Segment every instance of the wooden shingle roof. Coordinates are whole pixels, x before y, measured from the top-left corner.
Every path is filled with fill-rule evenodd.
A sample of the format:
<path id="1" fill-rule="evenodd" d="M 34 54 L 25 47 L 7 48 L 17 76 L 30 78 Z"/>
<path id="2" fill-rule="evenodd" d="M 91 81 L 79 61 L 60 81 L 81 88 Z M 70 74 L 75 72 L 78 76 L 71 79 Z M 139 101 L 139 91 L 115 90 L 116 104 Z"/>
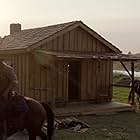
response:
<path id="1" fill-rule="evenodd" d="M 86 25 L 83 22 L 79 21 L 71 21 L 73 22 L 68 22 L 66 23 L 49 26 L 38 28 L 22 30 L 20 32 L 7 36 L 4 37 L 0 43 L 0 53 L 1 51 L 14 50 L 24 49 L 28 48 L 28 50 L 32 48 L 34 48 L 38 46 L 43 44 L 46 41 L 53 36 L 57 35 L 60 33 L 69 31 L 79 26 L 85 30 L 90 34 L 100 41 L 115 52 L 117 53 L 121 53 L 121 51 L 116 47 L 112 44 L 106 40 L 101 36 Z"/>
<path id="2" fill-rule="evenodd" d="M 67 23 L 54 25 L 45 27 L 30 29 L 22 30 L 19 32 L 12 35 L 11 35 L 4 37 L 2 41 L 1 40 L 0 49 L 1 49 L 20 48 L 26 48 L 33 44 L 42 40 L 49 37 L 58 32 L 74 24 L 76 21 L 74 22 L 69 22 Z"/>

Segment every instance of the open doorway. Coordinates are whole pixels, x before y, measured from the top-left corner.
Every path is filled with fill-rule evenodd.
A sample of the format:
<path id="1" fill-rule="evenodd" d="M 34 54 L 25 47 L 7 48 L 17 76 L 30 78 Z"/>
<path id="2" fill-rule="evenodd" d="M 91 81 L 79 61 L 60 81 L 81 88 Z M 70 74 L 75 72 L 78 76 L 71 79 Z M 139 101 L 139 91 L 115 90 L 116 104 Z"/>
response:
<path id="1" fill-rule="evenodd" d="M 69 82 L 68 87 L 68 99 L 71 103 L 71 101 L 75 101 L 80 100 L 80 89 L 81 85 L 80 87 L 81 81 L 81 77 L 80 79 L 81 75 L 81 66 L 79 61 L 71 61 L 69 64 L 69 76 L 68 74 L 69 79 L 68 84 Z"/>

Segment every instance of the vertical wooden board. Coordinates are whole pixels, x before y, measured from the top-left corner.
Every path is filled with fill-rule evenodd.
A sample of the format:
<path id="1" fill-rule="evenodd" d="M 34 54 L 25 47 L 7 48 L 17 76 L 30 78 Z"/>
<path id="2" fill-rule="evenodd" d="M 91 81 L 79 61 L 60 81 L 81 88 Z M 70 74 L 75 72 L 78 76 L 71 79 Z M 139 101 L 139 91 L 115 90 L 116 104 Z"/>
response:
<path id="1" fill-rule="evenodd" d="M 74 47 L 75 45 L 74 51 L 78 51 L 78 29 L 77 27 L 74 31 Z"/>
<path id="2" fill-rule="evenodd" d="M 29 79 L 30 81 L 29 76 L 29 57 L 28 53 L 25 57 L 25 72 L 26 76 L 25 87 L 25 92 L 27 97 L 29 93 L 30 92 L 29 85 L 30 82 Z"/>
<path id="3" fill-rule="evenodd" d="M 82 49 L 82 36 L 81 29 L 79 28 L 77 29 L 78 35 L 78 42 L 77 51 L 79 51 L 79 53 Z"/>
<path id="4" fill-rule="evenodd" d="M 113 85 L 113 62 L 114 61 L 110 60 L 110 98 L 112 98 L 113 90 L 112 83 Z"/>
<path id="5" fill-rule="evenodd" d="M 30 91 L 28 95 L 30 97 L 35 99 L 35 89 L 34 91 L 35 85 L 35 73 L 36 75 L 35 70 L 35 63 L 36 65 L 34 58 L 33 60 L 33 56 L 31 54 L 29 57 L 29 77 L 30 81 L 29 85 Z"/>
<path id="6" fill-rule="evenodd" d="M 64 49 L 63 39 L 63 35 L 62 35 L 58 37 L 58 49 L 59 51 L 63 51 Z"/>
<path id="7" fill-rule="evenodd" d="M 41 91 L 36 89 L 39 89 L 40 87 L 40 64 L 39 66 L 36 62 L 35 64 L 35 68 L 34 66 L 35 72 L 35 87 L 33 87 L 37 90 L 35 90 L 35 96 L 34 94 L 35 99 L 40 101 L 40 97 Z"/>
<path id="8" fill-rule="evenodd" d="M 92 63 L 89 59 L 88 64 L 87 70 L 88 72 L 87 75 L 88 73 L 87 79 L 88 77 L 87 84 L 87 99 L 90 100 L 93 98 L 92 95 Z"/>
<path id="9" fill-rule="evenodd" d="M 67 101 L 68 101 L 68 63 L 66 61 L 64 64 L 64 100 Z"/>
<path id="10" fill-rule="evenodd" d="M 96 82 L 97 74 L 96 68 L 97 70 L 96 64 L 96 60 L 92 60 L 92 93 L 93 91 L 92 96 L 94 100 L 96 97 L 97 92 L 96 90 L 97 80 Z"/>
<path id="11" fill-rule="evenodd" d="M 41 78 L 41 86 L 40 86 L 42 90 L 41 93 L 41 100 L 42 102 L 46 102 L 47 100 L 46 94 L 47 86 L 45 85 L 47 85 L 46 81 L 47 83 L 46 78 L 46 68 L 45 67 L 41 67 L 41 76 L 40 74 Z M 46 90 L 45 91 L 45 89 L 46 89 Z"/>
<path id="12" fill-rule="evenodd" d="M 18 64 L 19 70 L 19 94 L 22 95 L 22 59 L 20 55 L 19 58 Z"/>
<path id="13" fill-rule="evenodd" d="M 54 80 L 54 84 L 53 82 L 54 85 L 53 87 L 54 89 L 55 99 L 59 98 L 58 97 L 58 67 L 59 63 L 56 59 L 54 63 L 55 67 L 53 70 L 54 75 L 53 73 Z"/>
<path id="14" fill-rule="evenodd" d="M 49 51 L 53 49 L 53 41 L 51 39 L 48 43 L 47 41 L 47 50 Z"/>
<path id="15" fill-rule="evenodd" d="M 57 97 L 57 78 L 58 80 L 57 75 L 58 77 L 57 72 L 57 63 L 56 58 L 53 63 L 54 66 L 52 70 L 52 78 L 51 76 L 52 80 L 52 105 L 55 106 L 55 102 Z"/>
<path id="16" fill-rule="evenodd" d="M 102 44 L 102 53 L 105 53 L 106 51 L 106 47 L 108 47 Z"/>
<path id="17" fill-rule="evenodd" d="M 110 60 L 107 60 L 106 65 L 106 91 L 109 97 L 110 95 Z"/>
<path id="18" fill-rule="evenodd" d="M 22 55 L 22 91 L 24 96 L 26 96 L 26 92 L 25 88 L 26 82 L 25 84 L 26 78 L 26 66 L 25 55 Z"/>
<path id="19" fill-rule="evenodd" d="M 58 98 L 62 99 L 63 97 L 63 66 L 62 68 L 63 64 L 63 63 L 59 61 L 58 70 Z"/>
<path id="20" fill-rule="evenodd" d="M 103 81 L 104 93 L 106 96 L 107 94 L 107 87 L 106 84 L 107 86 L 106 81 L 106 77 L 107 73 L 106 68 L 107 60 L 103 60 L 103 77 L 104 77 Z"/>
<path id="21" fill-rule="evenodd" d="M 102 88 L 101 93 L 102 96 L 106 96 L 106 90 L 105 92 L 106 87 L 105 82 L 105 73 L 106 75 L 105 66 L 105 60 L 101 60 L 101 75 L 100 73 L 101 81 L 101 90 Z"/>
<path id="22" fill-rule="evenodd" d="M 102 47 L 100 41 L 97 40 L 97 53 L 101 53 L 102 51 Z"/>
<path id="23" fill-rule="evenodd" d="M 47 42 L 44 47 L 45 50 L 47 50 Z"/>
<path id="24" fill-rule="evenodd" d="M 88 34 L 84 31 L 82 31 L 82 41 L 83 39 L 82 51 L 87 52 L 88 48 Z"/>
<path id="25" fill-rule="evenodd" d="M 74 41 L 75 37 L 75 34 L 73 29 L 71 32 L 70 30 L 70 48 L 68 48 L 72 51 L 74 51 L 75 47 L 75 39 Z"/>
<path id="26" fill-rule="evenodd" d="M 64 33 L 64 39 L 63 37 L 64 41 L 64 51 L 65 51 L 69 50 L 70 44 L 69 45 L 70 39 L 69 35 L 70 36 L 68 31 L 65 35 Z"/>
<path id="27" fill-rule="evenodd" d="M 52 102 L 52 84 L 51 73 L 51 69 L 49 68 L 47 68 L 47 90 L 48 88 L 47 93 L 47 100 L 48 102 Z"/>
<path id="28" fill-rule="evenodd" d="M 101 88 L 101 62 L 102 61 L 98 60 L 96 62 L 96 74 L 97 76 L 96 81 L 97 85 L 96 83 L 96 87 L 97 95 L 96 93 L 97 97 L 98 98 L 99 98 L 101 93 L 100 94 Z"/>
<path id="29" fill-rule="evenodd" d="M 92 38 L 92 49 L 93 53 L 96 53 L 97 49 L 97 42 L 95 38 Z"/>
<path id="30" fill-rule="evenodd" d="M 88 37 L 87 40 L 88 40 L 87 43 L 87 50 L 88 52 L 92 52 L 92 48 L 93 44 L 92 45 L 93 41 L 92 43 L 92 38 L 89 34 L 87 37 Z"/>
<path id="31" fill-rule="evenodd" d="M 44 44 L 42 50 L 47 50 L 47 44 L 48 43 Z"/>
<path id="32" fill-rule="evenodd" d="M 18 78 L 18 55 L 16 55 L 15 58 L 15 68 L 17 76 Z"/>
<path id="33" fill-rule="evenodd" d="M 58 38 L 55 38 L 53 41 L 53 49 L 54 51 L 58 50 Z"/>
<path id="34" fill-rule="evenodd" d="M 82 61 L 81 66 L 82 64 L 81 69 L 81 99 L 83 100 L 87 100 L 87 62 L 86 61 Z"/>
<path id="35" fill-rule="evenodd" d="M 101 81 L 100 82 L 101 86 L 100 84 L 101 88 L 101 93 L 103 96 L 104 92 L 104 88 L 103 90 L 104 86 L 103 88 L 104 84 L 104 80 L 103 69 L 103 60 L 100 60 L 100 79 Z"/>
<path id="36" fill-rule="evenodd" d="M 15 62 L 16 68 L 15 69 L 18 81 L 19 81 L 19 65 L 18 67 L 19 61 L 18 63 L 19 59 L 17 58 L 19 58 L 17 54 L 15 57 Z M 19 94 L 19 84 L 18 87 L 17 91 Z"/>

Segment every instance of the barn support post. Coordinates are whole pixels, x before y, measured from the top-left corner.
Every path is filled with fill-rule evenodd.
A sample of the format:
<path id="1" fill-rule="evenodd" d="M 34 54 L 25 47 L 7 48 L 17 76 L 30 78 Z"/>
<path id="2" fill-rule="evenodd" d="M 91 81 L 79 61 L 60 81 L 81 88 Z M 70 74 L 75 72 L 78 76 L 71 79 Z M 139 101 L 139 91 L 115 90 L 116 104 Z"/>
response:
<path id="1" fill-rule="evenodd" d="M 120 62 L 129 75 L 131 78 L 132 80 L 132 75 L 129 71 L 128 69 L 122 61 L 120 61 Z"/>
<path id="2" fill-rule="evenodd" d="M 132 78 L 132 85 L 131 90 L 132 88 L 131 92 L 132 91 L 130 94 L 132 94 L 132 103 L 130 104 L 134 105 L 135 103 L 134 99 L 135 99 L 134 86 L 134 79 L 135 81 L 134 74 L 134 61 L 131 62 L 131 66 Z"/>

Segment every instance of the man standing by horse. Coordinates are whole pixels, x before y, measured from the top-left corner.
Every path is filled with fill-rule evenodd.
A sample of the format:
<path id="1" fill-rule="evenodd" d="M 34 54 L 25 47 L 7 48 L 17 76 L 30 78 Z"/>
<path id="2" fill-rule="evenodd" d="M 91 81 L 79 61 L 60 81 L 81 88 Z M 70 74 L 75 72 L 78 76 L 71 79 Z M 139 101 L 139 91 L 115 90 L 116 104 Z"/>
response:
<path id="1" fill-rule="evenodd" d="M 6 109 L 7 113 L 6 113 L 7 115 L 12 114 L 13 116 L 9 116 L 11 117 L 15 117 L 14 116 L 13 111 L 13 109 L 18 111 L 20 111 L 15 114 L 17 115 L 18 113 L 18 121 L 17 119 L 19 126 L 15 126 L 20 128 L 24 127 L 22 126 L 22 122 L 26 112 L 27 112 L 28 108 L 28 107 L 25 102 L 23 97 L 21 96 L 16 96 L 17 91 L 18 87 L 18 82 L 16 74 L 13 68 L 5 63 L 3 59 L 0 59 L 0 98 L 2 98 L 5 102 Z M 14 101 L 14 106 L 12 106 L 12 104 Z M 10 117 L 8 116 L 6 116 L 6 117 Z"/>

